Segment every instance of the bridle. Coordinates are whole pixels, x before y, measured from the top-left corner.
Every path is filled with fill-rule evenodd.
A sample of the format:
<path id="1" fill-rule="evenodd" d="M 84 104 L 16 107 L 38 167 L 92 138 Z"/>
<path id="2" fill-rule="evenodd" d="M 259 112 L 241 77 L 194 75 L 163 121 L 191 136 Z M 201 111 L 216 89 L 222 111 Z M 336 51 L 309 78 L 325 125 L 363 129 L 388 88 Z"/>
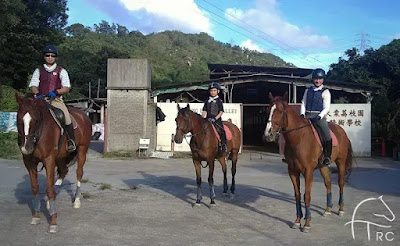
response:
<path id="1" fill-rule="evenodd" d="M 184 137 L 186 140 L 186 133 L 188 133 L 190 129 L 189 129 L 191 125 L 191 118 L 192 117 L 188 116 L 188 120 L 186 125 L 182 128 L 177 126 L 176 130 L 178 130 L 182 131 Z M 204 133 L 205 135 L 206 131 L 205 132 L 206 128 L 202 127 L 202 129 L 201 129 L 197 132 L 196 133 L 192 133 L 191 137 L 192 136 L 193 137 L 200 134 L 200 133 Z"/>
<path id="2" fill-rule="evenodd" d="M 267 123 L 271 122 L 272 124 L 276 124 L 279 128 L 277 132 L 279 134 L 281 133 L 286 134 L 291 132 L 294 131 L 301 129 L 305 127 L 311 126 L 311 124 L 310 123 L 305 125 L 288 130 L 282 130 L 285 125 L 287 126 L 288 124 L 287 111 L 285 106 L 283 111 L 276 109 L 276 111 L 281 112 L 283 113 L 282 122 L 280 124 L 274 121 L 272 121 L 268 120 Z M 286 124 L 285 122 L 286 120 Z"/>

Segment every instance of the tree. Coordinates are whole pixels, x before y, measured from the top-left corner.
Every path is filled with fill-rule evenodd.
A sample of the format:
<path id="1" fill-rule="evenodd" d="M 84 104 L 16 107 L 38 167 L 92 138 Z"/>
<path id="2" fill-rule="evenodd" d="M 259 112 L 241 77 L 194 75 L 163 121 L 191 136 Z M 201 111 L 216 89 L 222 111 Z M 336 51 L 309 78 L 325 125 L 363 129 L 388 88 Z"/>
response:
<path id="1" fill-rule="evenodd" d="M 63 28 L 65 27 L 67 18 L 66 9 L 66 0 L 16 0 L 14 1 L 0 0 L 1 7 L 1 20 L 7 23 L 1 27 L 0 39 L 2 50 L 0 53 L 0 80 L 2 84 L 11 85 L 16 89 L 25 88 L 28 76 L 38 64 L 38 62 L 42 62 L 41 49 L 47 44 L 59 44 L 63 39 Z"/>
<path id="2" fill-rule="evenodd" d="M 366 50 L 362 57 L 355 48 L 345 51 L 348 59 L 340 58 L 338 63 L 330 65 L 332 69 L 328 74 L 328 78 L 337 80 L 341 80 L 358 83 L 364 83 L 372 85 L 377 85 L 381 87 L 379 95 L 376 96 L 372 102 L 372 110 L 373 134 L 389 139 L 398 139 L 400 130 L 400 100 L 399 96 L 400 90 L 400 40 L 396 39 L 387 45 L 384 45 L 377 50 L 371 49 Z"/>

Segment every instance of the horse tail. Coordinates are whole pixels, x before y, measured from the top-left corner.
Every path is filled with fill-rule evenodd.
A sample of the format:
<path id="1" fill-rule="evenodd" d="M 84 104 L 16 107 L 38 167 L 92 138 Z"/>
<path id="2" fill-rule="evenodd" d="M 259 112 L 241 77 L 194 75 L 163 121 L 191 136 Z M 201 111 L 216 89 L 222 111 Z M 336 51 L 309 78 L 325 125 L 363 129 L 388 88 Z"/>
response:
<path id="1" fill-rule="evenodd" d="M 348 149 L 347 151 L 347 155 L 345 163 L 346 177 L 346 181 L 350 176 L 352 171 L 354 159 L 354 153 L 353 151 L 351 142 L 349 141 Z"/>

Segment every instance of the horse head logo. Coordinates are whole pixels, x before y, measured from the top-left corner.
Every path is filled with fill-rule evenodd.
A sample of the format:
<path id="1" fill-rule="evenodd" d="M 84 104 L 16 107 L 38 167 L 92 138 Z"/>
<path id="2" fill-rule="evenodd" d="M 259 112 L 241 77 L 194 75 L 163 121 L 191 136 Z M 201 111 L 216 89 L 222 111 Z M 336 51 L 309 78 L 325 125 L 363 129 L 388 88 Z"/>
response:
<path id="1" fill-rule="evenodd" d="M 383 205 L 383 207 L 387 213 L 383 214 L 379 213 L 373 213 L 374 216 L 379 218 L 383 218 L 387 220 L 388 222 L 392 222 L 395 220 L 395 216 L 391 209 L 390 208 L 385 202 L 382 197 L 381 195 L 380 197 L 376 198 L 369 198 L 362 201 L 355 207 L 352 217 L 352 220 L 346 223 L 345 225 L 351 224 L 352 236 L 354 240 L 355 238 L 354 225 L 356 223 L 366 224 L 367 226 L 368 240 L 370 240 L 370 229 L 371 225 L 374 226 L 382 228 L 390 228 L 393 226 L 389 225 L 385 225 L 376 223 L 371 221 L 363 220 L 356 219 L 357 211 L 361 205 L 362 205 L 367 202 L 377 201 L 378 203 L 375 207 L 378 205 Z"/>

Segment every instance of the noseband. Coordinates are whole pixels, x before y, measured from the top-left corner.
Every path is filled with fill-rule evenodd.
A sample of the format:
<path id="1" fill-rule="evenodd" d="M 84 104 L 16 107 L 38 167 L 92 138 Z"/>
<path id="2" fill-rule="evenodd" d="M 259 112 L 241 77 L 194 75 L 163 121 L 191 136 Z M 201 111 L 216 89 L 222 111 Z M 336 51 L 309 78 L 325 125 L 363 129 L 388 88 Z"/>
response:
<path id="1" fill-rule="evenodd" d="M 286 131 L 282 131 L 283 125 L 284 127 L 285 122 L 284 122 L 286 118 L 286 124 L 287 122 L 287 112 L 285 107 L 283 111 L 277 110 L 279 112 L 283 112 L 282 122 L 280 123 L 276 123 L 278 122 L 268 120 L 267 123 L 271 122 L 273 124 L 277 125 L 279 128 L 277 132 L 279 135 L 281 132 L 285 132 Z"/>

